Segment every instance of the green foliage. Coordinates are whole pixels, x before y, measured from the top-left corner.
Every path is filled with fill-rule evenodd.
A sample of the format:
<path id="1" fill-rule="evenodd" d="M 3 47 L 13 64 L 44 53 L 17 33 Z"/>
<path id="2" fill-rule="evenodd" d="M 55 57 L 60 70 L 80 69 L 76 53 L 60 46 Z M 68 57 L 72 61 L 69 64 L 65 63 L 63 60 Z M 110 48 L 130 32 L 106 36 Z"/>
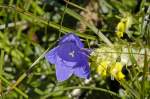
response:
<path id="1" fill-rule="evenodd" d="M 149 49 L 150 45 L 150 6 L 148 0 L 141 0 L 141 2 L 137 2 L 138 0 L 69 0 L 49 0 L 0 0 L 0 97 L 4 99 L 22 99 L 26 98 L 39 99 L 58 99 L 62 98 L 65 99 L 82 96 L 87 99 L 102 97 L 108 99 L 114 99 L 118 98 L 129 99 L 148 99 L 150 96 L 150 76 L 149 72 L 150 68 L 150 53 Z M 64 82 L 58 82 L 56 79 L 54 66 L 45 61 L 44 56 L 45 53 L 52 48 L 57 45 L 58 41 L 62 35 L 69 32 L 74 32 L 81 38 L 86 47 L 96 49 L 101 49 L 105 48 L 103 55 L 101 52 L 97 52 L 95 57 L 90 56 L 91 72 L 91 76 L 90 80 L 79 79 L 73 76 L 68 80 Z M 121 61 L 122 55 L 126 55 L 124 60 L 129 60 L 131 64 L 124 64 L 124 66 L 128 72 L 126 75 L 126 79 L 122 80 L 116 80 L 119 84 L 119 90 L 115 91 L 110 88 L 115 86 L 108 84 L 114 79 L 108 80 L 103 78 L 97 74 L 96 69 L 101 60 L 97 63 L 94 61 L 99 57 L 105 58 L 101 55 L 109 58 L 112 62 Z M 132 18 L 132 24 L 124 32 L 125 32 L 122 38 L 118 38 L 115 33 L 117 25 L 121 19 L 126 18 L 129 14 Z M 81 92 L 76 95 L 72 94 L 76 89 L 80 89 Z M 117 54 L 117 59 L 110 58 L 110 54 L 112 55 Z M 84 31 L 78 30 L 83 27 L 85 27 Z M 125 47 L 128 51 L 123 51 Z M 140 50 L 144 50 L 144 53 Z M 90 5 L 95 4 L 91 7 Z"/>

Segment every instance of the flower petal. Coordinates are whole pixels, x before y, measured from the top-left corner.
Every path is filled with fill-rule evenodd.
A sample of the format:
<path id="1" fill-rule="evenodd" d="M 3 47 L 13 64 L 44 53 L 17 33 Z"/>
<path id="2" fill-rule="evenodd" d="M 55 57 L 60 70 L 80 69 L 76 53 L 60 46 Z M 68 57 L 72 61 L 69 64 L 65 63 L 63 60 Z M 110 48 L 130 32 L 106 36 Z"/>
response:
<path id="1" fill-rule="evenodd" d="M 71 68 L 77 64 L 76 60 L 75 62 L 69 61 L 67 61 L 63 59 L 58 56 L 57 57 L 57 62 L 61 62 L 61 64 L 65 64 L 61 66 L 66 66 L 66 68 L 69 67 L 67 68 Z"/>
<path id="2" fill-rule="evenodd" d="M 45 54 L 46 61 L 47 59 L 48 61 L 49 62 L 53 64 L 55 64 L 57 59 L 56 58 L 57 47 L 54 48 Z"/>
<path id="3" fill-rule="evenodd" d="M 71 62 L 78 61 L 80 60 L 80 54 L 79 56 L 78 51 L 80 51 L 80 48 L 73 42 L 65 42 L 67 43 L 63 43 L 62 45 L 59 45 L 58 50 L 58 56 L 64 60 L 69 61 L 73 61 Z"/>
<path id="4" fill-rule="evenodd" d="M 89 56 L 92 51 L 91 49 L 82 48 L 81 51 L 81 53 L 85 55 L 85 56 Z"/>
<path id="5" fill-rule="evenodd" d="M 60 60 L 58 63 L 57 61 L 56 68 L 56 74 L 57 80 L 61 82 L 62 81 L 66 80 L 73 74 L 73 70 L 68 68 L 66 67 L 68 66 L 64 66 L 64 65 Z"/>
<path id="6" fill-rule="evenodd" d="M 83 61 L 79 63 L 78 66 L 77 65 L 74 69 L 74 74 L 79 77 L 88 79 L 90 76 L 90 68 L 88 63 L 87 60 L 81 60 Z"/>
<path id="7" fill-rule="evenodd" d="M 72 33 L 70 33 L 64 36 L 60 39 L 59 44 L 60 45 L 66 42 L 75 42 L 76 44 L 79 48 L 83 48 L 84 46 L 85 45 L 81 42 L 79 37 Z"/>
<path id="8" fill-rule="evenodd" d="M 62 61 L 66 66 L 71 67 L 75 66 L 77 63 L 77 62 L 66 61 L 64 60 Z"/>

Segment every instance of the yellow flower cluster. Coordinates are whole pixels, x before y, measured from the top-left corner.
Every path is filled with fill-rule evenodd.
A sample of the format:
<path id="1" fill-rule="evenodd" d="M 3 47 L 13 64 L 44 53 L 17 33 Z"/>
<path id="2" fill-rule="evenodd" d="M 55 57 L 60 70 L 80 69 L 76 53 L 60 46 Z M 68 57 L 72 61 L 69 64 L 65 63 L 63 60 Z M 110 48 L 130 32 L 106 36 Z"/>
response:
<path id="1" fill-rule="evenodd" d="M 124 78 L 125 76 L 122 72 L 122 70 L 123 66 L 121 62 L 116 62 L 117 59 L 120 54 L 114 52 L 116 52 L 116 51 L 114 47 L 100 47 L 102 48 L 95 49 L 91 54 L 91 60 L 92 58 L 91 65 L 92 69 L 96 70 L 94 69 L 96 68 L 97 73 L 103 78 L 107 77 L 108 76 L 112 76 L 117 79 L 120 80 Z M 117 49 L 117 50 L 121 51 L 118 49 Z M 106 53 L 109 52 L 111 53 Z"/>
<path id="2" fill-rule="evenodd" d="M 100 73 L 101 77 L 106 77 L 107 75 L 107 73 L 111 75 L 118 80 L 120 80 L 124 79 L 125 76 L 122 72 L 122 67 L 123 67 L 121 63 L 119 62 L 113 63 L 115 64 L 110 65 L 110 62 L 108 61 L 105 61 L 101 62 L 99 66 L 97 67 L 97 71 L 99 75 Z"/>

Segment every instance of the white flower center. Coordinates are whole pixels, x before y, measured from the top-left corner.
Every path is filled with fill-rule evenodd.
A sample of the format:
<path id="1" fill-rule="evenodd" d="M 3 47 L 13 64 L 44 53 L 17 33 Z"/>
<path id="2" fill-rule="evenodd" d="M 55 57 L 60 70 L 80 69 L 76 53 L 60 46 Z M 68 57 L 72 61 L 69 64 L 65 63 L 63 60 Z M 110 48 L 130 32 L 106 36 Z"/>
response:
<path id="1" fill-rule="evenodd" d="M 73 51 L 68 54 L 72 57 L 76 56 L 75 55 L 75 51 Z"/>

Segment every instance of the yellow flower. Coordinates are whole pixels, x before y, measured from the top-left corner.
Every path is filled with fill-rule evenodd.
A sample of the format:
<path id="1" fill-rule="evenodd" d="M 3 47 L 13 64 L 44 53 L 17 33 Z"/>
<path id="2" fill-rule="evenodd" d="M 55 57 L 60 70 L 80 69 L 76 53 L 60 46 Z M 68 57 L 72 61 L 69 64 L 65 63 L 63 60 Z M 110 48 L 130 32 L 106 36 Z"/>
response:
<path id="1" fill-rule="evenodd" d="M 128 30 L 131 26 L 133 22 L 131 21 L 133 20 L 131 15 L 129 14 L 127 14 L 126 17 L 122 18 L 118 24 L 117 25 L 116 29 L 116 33 L 119 38 L 123 37 L 123 34 L 128 31 Z"/>
<path id="2" fill-rule="evenodd" d="M 118 80 L 124 79 L 125 75 L 121 72 L 118 72 L 117 77 Z"/>
<path id="3" fill-rule="evenodd" d="M 98 74 L 99 74 L 103 77 L 106 77 L 107 73 L 107 69 L 109 62 L 107 61 L 102 61 L 98 67 L 97 66 L 97 70 Z"/>
<path id="4" fill-rule="evenodd" d="M 120 19 L 122 20 L 118 23 L 116 30 L 117 28 L 117 32 L 116 33 L 119 38 L 123 37 L 123 35 L 126 29 L 126 19 L 122 18 L 124 19 Z"/>
<path id="5" fill-rule="evenodd" d="M 122 67 L 123 67 L 121 63 L 120 62 L 116 62 L 115 64 L 111 66 L 110 73 L 111 75 L 115 77 L 115 78 L 119 80 L 124 79 L 125 76 L 122 72 Z"/>
<path id="6" fill-rule="evenodd" d="M 116 33 L 119 38 L 123 37 L 123 32 L 118 32 L 120 31 L 116 32 Z"/>

